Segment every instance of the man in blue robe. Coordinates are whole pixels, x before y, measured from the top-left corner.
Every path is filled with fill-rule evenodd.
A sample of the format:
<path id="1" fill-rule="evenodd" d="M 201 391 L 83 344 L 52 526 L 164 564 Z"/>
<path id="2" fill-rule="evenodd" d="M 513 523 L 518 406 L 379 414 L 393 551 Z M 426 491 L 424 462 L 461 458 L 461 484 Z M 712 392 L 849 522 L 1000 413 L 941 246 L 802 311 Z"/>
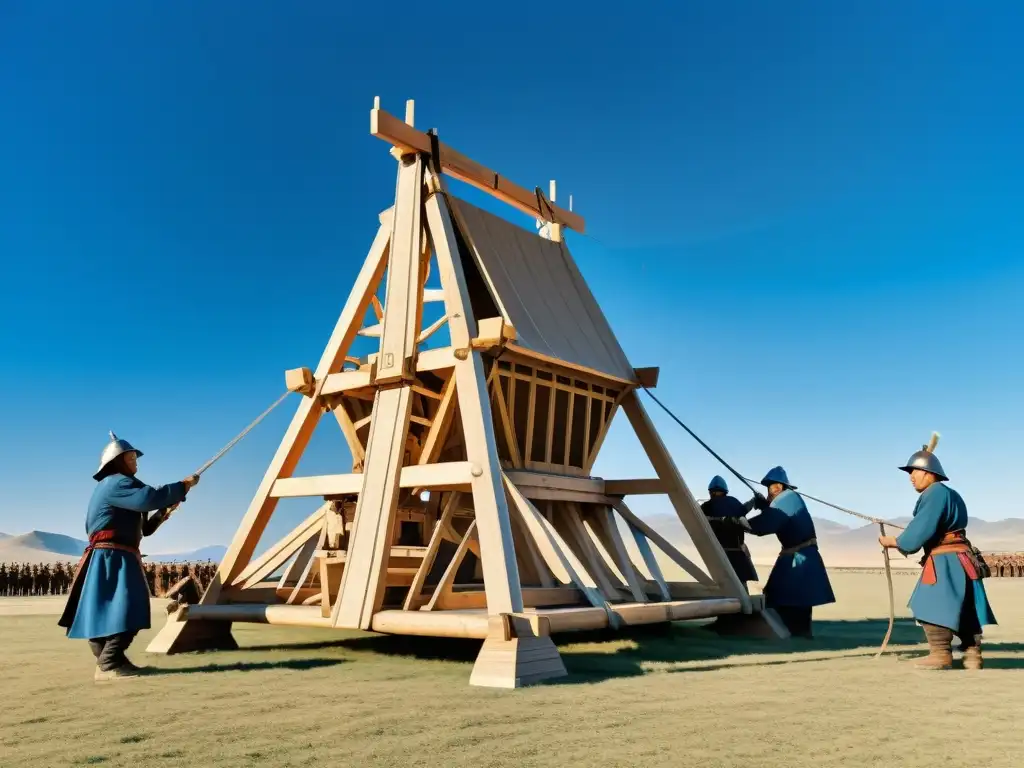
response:
<path id="1" fill-rule="evenodd" d="M 954 634 L 959 637 L 964 669 L 982 669 L 981 641 L 983 625 L 997 625 L 983 582 L 984 563 L 967 538 L 968 513 L 963 497 L 944 483 L 948 478 L 933 451 L 938 435 L 933 435 L 932 444 L 913 454 L 906 465 L 898 468 L 909 474 L 912 485 L 919 494 L 910 524 L 898 537 L 880 535 L 879 542 L 883 547 L 896 549 L 906 556 L 923 549 L 922 573 L 908 603 L 914 617 L 924 630 L 930 653 L 916 662 L 916 666 L 925 669 L 948 669 L 952 667 L 952 639 Z"/>
<path id="2" fill-rule="evenodd" d="M 757 581 L 758 577 L 747 548 L 744 543 L 744 528 L 730 523 L 747 515 L 749 510 L 742 502 L 728 494 L 728 486 L 723 478 L 716 475 L 708 484 L 709 500 L 700 505 L 713 532 L 726 554 L 732 566 L 741 582 Z"/>
<path id="3" fill-rule="evenodd" d="M 93 476 L 98 482 L 89 503 L 86 519 L 86 529 L 89 541 L 70 589 L 67 603 L 58 625 L 65 628 L 68 638 L 87 639 L 97 662 L 94 680 L 109 680 L 136 676 L 142 670 L 126 659 L 125 652 L 139 630 L 150 628 L 150 594 L 144 573 L 139 548 L 142 537 L 152 535 L 200 478 L 195 475 L 178 482 L 153 488 L 136 478 L 137 460 L 143 453 L 111 433 L 111 441 L 102 452 L 99 469 Z"/>
<path id="4" fill-rule="evenodd" d="M 836 602 L 823 560 L 818 549 L 814 524 L 801 496 L 796 493 L 784 469 L 778 466 L 771 469 L 760 483 L 767 488 L 767 498 L 758 493 L 748 504 L 760 510 L 761 514 L 751 518 L 742 518 L 751 533 L 758 536 L 776 535 L 782 547 L 764 589 L 766 605 L 777 613 L 793 636 L 812 639 L 812 607 Z"/>

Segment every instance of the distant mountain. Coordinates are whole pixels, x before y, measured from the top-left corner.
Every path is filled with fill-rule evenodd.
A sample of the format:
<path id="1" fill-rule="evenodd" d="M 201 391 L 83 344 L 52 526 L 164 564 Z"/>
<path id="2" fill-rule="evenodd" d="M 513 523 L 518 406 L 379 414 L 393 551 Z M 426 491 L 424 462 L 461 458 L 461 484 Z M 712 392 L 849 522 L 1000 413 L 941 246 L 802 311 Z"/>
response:
<path id="1" fill-rule="evenodd" d="M 76 558 L 81 556 L 87 546 L 87 542 L 65 535 L 34 530 L 27 533 L 10 537 L 3 542 L 3 547 L 16 547 L 39 550 L 53 554 L 67 556 Z"/>
<path id="2" fill-rule="evenodd" d="M 79 560 L 87 545 L 87 541 L 60 534 L 34 530 L 24 534 L 13 536 L 6 534 L 0 535 L 0 562 L 18 562 L 41 563 L 73 562 Z M 219 563 L 226 552 L 226 547 L 219 545 L 208 546 L 190 552 L 173 554 L 147 553 L 144 539 L 143 551 L 149 561 L 160 562 L 212 561 Z"/>
<path id="3" fill-rule="evenodd" d="M 11 535 L 6 533 L 0 532 L 0 540 L 11 538 Z"/>

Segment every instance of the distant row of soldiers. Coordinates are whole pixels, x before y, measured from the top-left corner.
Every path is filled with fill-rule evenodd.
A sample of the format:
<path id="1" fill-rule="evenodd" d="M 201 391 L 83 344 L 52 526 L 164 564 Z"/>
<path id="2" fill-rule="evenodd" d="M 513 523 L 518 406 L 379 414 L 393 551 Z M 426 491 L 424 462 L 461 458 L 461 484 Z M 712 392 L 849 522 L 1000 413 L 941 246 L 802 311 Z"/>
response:
<path id="1" fill-rule="evenodd" d="M 1024 578 L 1024 553 L 999 553 L 993 554 L 985 553 L 984 558 L 991 572 L 991 577 L 1015 577 Z"/>
<path id="2" fill-rule="evenodd" d="M 0 563 L 0 596 L 38 596 L 67 594 L 76 572 L 77 564 L 58 563 L 54 565 L 21 563 Z M 212 580 L 218 565 L 208 561 L 201 563 L 144 563 L 144 569 L 151 596 L 161 597 L 176 583 L 190 574 L 202 592 Z"/>

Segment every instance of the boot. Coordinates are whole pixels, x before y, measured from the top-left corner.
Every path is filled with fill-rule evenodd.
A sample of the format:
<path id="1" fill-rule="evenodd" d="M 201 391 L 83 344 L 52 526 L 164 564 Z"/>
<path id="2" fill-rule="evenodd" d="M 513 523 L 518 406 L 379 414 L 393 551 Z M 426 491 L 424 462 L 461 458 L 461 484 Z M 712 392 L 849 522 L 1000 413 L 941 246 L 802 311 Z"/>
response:
<path id="1" fill-rule="evenodd" d="M 961 648 L 963 655 L 963 666 L 965 670 L 979 670 L 983 668 L 983 661 L 981 647 L 981 635 L 975 636 L 971 645 L 966 645 L 961 640 Z"/>
<path id="2" fill-rule="evenodd" d="M 103 670 L 98 665 L 94 674 L 94 680 L 98 682 L 103 681 L 111 681 L 128 678 L 135 678 L 139 676 L 140 672 L 126 665 L 107 670 Z"/>
<path id="3" fill-rule="evenodd" d="M 944 627 L 928 624 L 921 622 L 926 636 L 930 651 L 928 655 L 917 660 L 914 666 L 920 669 L 952 669 L 952 656 L 951 645 L 953 634 L 952 630 Z"/>

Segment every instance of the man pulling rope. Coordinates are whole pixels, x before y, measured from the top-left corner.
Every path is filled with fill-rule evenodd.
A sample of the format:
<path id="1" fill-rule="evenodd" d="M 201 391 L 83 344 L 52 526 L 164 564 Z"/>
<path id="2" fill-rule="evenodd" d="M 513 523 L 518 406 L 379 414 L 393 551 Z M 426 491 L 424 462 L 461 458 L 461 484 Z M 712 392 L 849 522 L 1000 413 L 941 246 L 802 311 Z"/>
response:
<path id="1" fill-rule="evenodd" d="M 196 472 L 182 481 L 152 488 L 137 478 L 138 460 L 144 453 L 111 432 L 110 441 L 102 451 L 98 471 L 92 476 L 98 482 L 88 505 L 86 528 L 89 541 L 76 572 L 64 610 L 58 622 L 70 639 L 87 639 L 97 662 L 94 679 L 100 681 L 135 677 L 145 670 L 131 663 L 124 654 L 139 631 L 150 627 L 150 593 L 142 565 L 140 546 L 143 537 L 152 535 L 169 517 L 207 470 L 285 399 L 287 392 Z"/>

